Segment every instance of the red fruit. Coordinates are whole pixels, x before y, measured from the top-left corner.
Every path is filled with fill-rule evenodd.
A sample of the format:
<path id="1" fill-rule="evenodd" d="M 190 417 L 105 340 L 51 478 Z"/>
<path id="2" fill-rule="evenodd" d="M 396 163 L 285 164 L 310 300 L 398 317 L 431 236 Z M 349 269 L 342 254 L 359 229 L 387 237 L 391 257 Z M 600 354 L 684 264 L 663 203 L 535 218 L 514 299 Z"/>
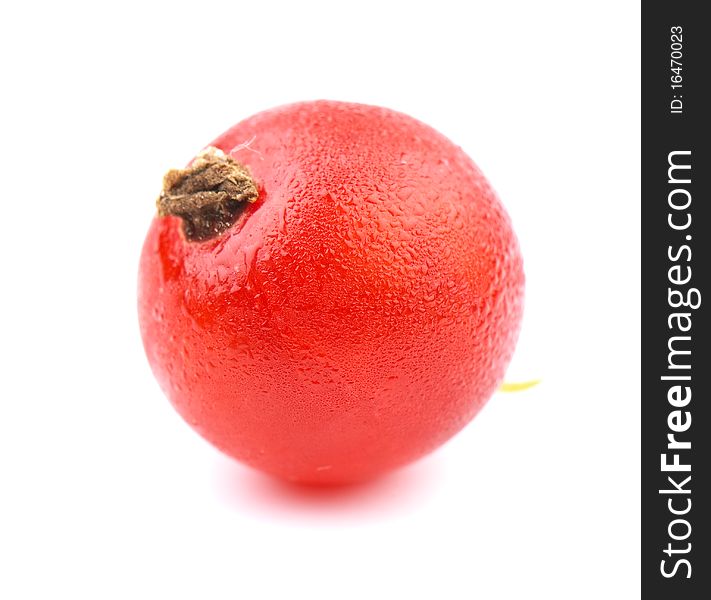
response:
<path id="1" fill-rule="evenodd" d="M 177 410 L 199 433 L 224 452 L 252 466 L 285 479 L 304 482 L 345 482 L 368 478 L 418 458 L 444 442 L 471 420 L 498 386 L 513 351 L 521 319 L 524 278 L 520 253 L 508 216 L 484 176 L 462 150 L 433 129 L 405 115 L 384 108 L 318 100 L 262 112 L 234 126 L 212 143 L 248 169 L 214 153 L 194 164 L 195 172 L 172 172 L 159 202 L 160 214 L 151 225 L 140 260 L 139 317 L 146 353 L 157 379 Z M 217 173 L 205 175 L 205 165 L 212 160 Z"/>

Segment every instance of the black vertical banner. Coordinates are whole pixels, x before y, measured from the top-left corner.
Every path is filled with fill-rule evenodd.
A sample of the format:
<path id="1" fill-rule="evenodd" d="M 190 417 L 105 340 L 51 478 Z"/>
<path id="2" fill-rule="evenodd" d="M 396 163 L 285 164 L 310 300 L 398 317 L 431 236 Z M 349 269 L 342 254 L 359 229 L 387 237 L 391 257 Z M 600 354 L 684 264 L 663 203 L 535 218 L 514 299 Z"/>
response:
<path id="1" fill-rule="evenodd" d="M 709 76 L 711 69 L 711 30 L 702 13 L 703 2 L 643 2 L 642 13 L 642 598 L 711 599 L 711 534 L 708 527 L 711 510 L 711 462 L 708 455 L 711 442 L 711 284 L 711 224 L 708 207 L 711 202 L 710 129 L 707 114 L 711 107 Z"/>

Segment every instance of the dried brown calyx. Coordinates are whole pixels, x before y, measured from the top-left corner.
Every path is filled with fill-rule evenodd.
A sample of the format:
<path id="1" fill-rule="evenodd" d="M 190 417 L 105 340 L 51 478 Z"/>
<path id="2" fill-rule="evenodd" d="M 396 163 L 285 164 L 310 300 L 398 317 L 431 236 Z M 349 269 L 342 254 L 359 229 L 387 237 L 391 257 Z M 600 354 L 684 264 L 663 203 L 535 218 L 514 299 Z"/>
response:
<path id="1" fill-rule="evenodd" d="M 259 191 L 246 168 L 217 148 L 208 147 L 199 154 L 188 168 L 169 170 L 164 177 L 163 189 L 157 201 L 158 216 L 178 215 L 183 221 L 183 232 L 189 241 L 202 241 L 218 236 L 232 225 L 246 205 L 257 200 Z"/>

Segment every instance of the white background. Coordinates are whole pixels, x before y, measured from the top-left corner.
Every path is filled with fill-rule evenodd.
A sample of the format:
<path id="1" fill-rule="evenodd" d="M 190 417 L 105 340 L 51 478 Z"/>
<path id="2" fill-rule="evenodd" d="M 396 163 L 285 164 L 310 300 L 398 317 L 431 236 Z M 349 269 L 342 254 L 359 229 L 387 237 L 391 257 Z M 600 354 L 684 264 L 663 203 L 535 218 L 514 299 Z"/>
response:
<path id="1" fill-rule="evenodd" d="M 421 2 L 233 2 L 4 3 L 0 13 L 2 195 L 0 201 L 1 318 L 0 491 L 0 596 L 4 598 L 276 598 L 628 599 L 639 596 L 639 89 L 639 7 L 637 2 Z M 543 377 L 543 384 L 524 394 L 497 394 L 474 422 L 436 454 L 380 482 L 351 490 L 306 492 L 281 486 L 220 456 L 179 420 L 154 381 L 142 351 L 135 314 L 136 263 L 165 169 L 185 164 L 199 149 L 234 122 L 274 105 L 317 97 L 386 105 L 426 121 L 461 145 L 484 170 L 507 206 L 522 244 L 528 279 L 525 326 L 508 380 Z"/>

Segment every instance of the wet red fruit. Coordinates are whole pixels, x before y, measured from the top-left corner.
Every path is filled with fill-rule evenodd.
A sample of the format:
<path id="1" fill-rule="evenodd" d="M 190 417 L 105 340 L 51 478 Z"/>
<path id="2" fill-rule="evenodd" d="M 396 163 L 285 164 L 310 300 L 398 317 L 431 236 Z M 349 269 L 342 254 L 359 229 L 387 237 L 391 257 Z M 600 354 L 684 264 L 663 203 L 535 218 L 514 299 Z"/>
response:
<path id="1" fill-rule="evenodd" d="M 289 480 L 326 483 L 362 480 L 416 459 L 440 445 L 472 419 L 500 383 L 514 347 L 521 319 L 524 278 L 518 245 L 506 213 L 483 175 L 462 150 L 431 128 L 403 114 L 372 106 L 321 101 L 290 105 L 258 114 L 231 128 L 211 144 L 234 158 L 235 163 L 213 152 L 219 174 L 191 188 L 188 172 L 173 173 L 159 216 L 152 223 L 142 253 L 139 282 L 139 316 L 146 353 L 158 381 L 180 414 L 203 436 L 226 453 L 257 468 Z M 189 207 L 181 204 L 191 194 Z"/>

